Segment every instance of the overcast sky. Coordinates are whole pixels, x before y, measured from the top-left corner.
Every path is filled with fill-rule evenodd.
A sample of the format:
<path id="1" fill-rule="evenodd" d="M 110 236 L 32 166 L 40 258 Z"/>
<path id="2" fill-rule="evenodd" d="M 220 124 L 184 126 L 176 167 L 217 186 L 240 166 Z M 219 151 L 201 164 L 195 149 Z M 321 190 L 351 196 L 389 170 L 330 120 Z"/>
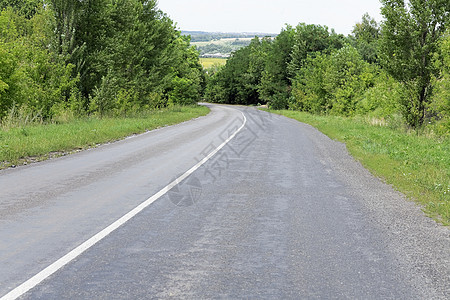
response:
<path id="1" fill-rule="evenodd" d="M 361 20 L 363 14 L 368 12 L 371 17 L 375 18 L 377 22 L 381 21 L 380 10 L 381 5 L 379 0 L 159 0 L 158 7 L 167 14 L 177 25 L 178 29 L 184 30 L 222 32 L 252 32 L 279 33 L 284 24 L 296 25 L 301 23 L 325 25 L 335 29 L 337 33 L 341 33 L 346 35 L 350 33 L 355 23 Z"/>

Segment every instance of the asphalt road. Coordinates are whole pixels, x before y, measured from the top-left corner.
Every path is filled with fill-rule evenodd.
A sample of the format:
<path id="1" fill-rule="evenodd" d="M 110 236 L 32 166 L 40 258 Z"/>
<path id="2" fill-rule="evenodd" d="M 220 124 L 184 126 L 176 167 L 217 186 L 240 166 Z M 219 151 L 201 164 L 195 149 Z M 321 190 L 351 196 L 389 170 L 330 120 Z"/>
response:
<path id="1" fill-rule="evenodd" d="M 65 157 L 14 169 L 0 171 L 0 298 L 56 261 L 149 198 L 199 162 L 206 162 L 184 180 L 124 224 L 62 267 L 23 295 L 23 299 L 107 299 L 174 298 L 203 299 L 207 298 L 312 299 L 450 299 L 450 231 L 426 217 L 418 207 L 368 172 L 348 155 L 344 145 L 331 140 L 310 126 L 279 116 L 248 108 L 211 105 L 212 112 L 208 116 Z M 204 159 L 219 145 L 225 146 L 208 160 Z M 241 131 L 225 145 L 223 143 L 245 124 Z"/>

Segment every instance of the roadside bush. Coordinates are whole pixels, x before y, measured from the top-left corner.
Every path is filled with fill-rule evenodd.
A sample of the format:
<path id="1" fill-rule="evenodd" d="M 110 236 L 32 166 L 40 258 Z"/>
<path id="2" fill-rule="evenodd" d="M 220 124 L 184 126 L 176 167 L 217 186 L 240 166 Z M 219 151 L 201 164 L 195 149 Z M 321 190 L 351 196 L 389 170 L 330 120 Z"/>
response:
<path id="1" fill-rule="evenodd" d="M 115 107 L 115 99 L 117 91 L 116 80 L 109 72 L 106 76 L 102 77 L 101 86 L 94 88 L 94 95 L 91 99 L 89 109 L 91 113 L 97 114 L 100 116 L 104 116 Z"/>
<path id="2" fill-rule="evenodd" d="M 350 116 L 356 114 L 358 103 L 365 91 L 374 85 L 377 72 L 376 68 L 363 60 L 358 51 L 350 45 L 333 52 L 329 55 L 315 53 L 314 56 L 309 56 L 304 67 L 300 69 L 297 76 L 293 82 L 293 99 L 290 106 L 293 109 L 298 109 L 314 113 L 329 113 L 337 115 Z"/>
<path id="3" fill-rule="evenodd" d="M 433 98 L 432 102 L 430 106 L 432 113 L 436 114 L 438 119 L 443 119 L 442 124 L 450 124 L 450 31 L 449 29 L 442 39 L 440 44 L 439 53 L 435 60 L 435 66 L 441 70 L 439 78 L 434 78 L 435 94 Z"/>
<path id="4" fill-rule="evenodd" d="M 151 92 L 146 98 L 143 105 L 144 109 L 159 109 L 163 108 L 167 106 L 167 99 L 164 97 L 163 96 L 161 92 Z"/>
<path id="5" fill-rule="evenodd" d="M 136 113 L 139 109 L 138 96 L 133 90 L 120 89 L 115 98 L 115 103 L 114 107 L 113 112 L 115 116 L 126 116 L 130 114 Z"/>
<path id="6" fill-rule="evenodd" d="M 52 107 L 59 102 L 67 102 L 78 82 L 78 77 L 72 77 L 73 64 L 66 64 L 48 50 L 40 45 L 45 39 L 37 33 L 43 25 L 34 19 L 44 22 L 49 18 L 48 14 L 37 13 L 29 20 L 15 14 L 12 9 L 7 9 L 0 12 L 0 120 L 6 116 L 11 109 L 17 112 L 17 108 L 26 107 L 39 113 L 45 119 L 52 119 Z"/>
<path id="7" fill-rule="evenodd" d="M 192 80 L 187 78 L 182 78 L 175 76 L 172 81 L 172 89 L 169 94 L 168 105 L 187 105 L 194 104 L 200 99 L 198 99 L 200 87 Z"/>
<path id="8" fill-rule="evenodd" d="M 314 57 L 308 56 L 304 67 L 300 69 L 296 77 L 293 81 L 292 94 L 292 99 L 289 106 L 290 109 L 310 112 L 319 114 L 328 112 L 331 107 L 330 98 L 331 96 L 325 86 L 324 77 L 330 61 L 328 56 L 324 54 L 316 53 Z"/>
<path id="9" fill-rule="evenodd" d="M 399 113 L 400 109 L 399 104 L 405 96 L 404 92 L 400 84 L 394 79 L 385 73 L 380 71 L 380 74 L 376 77 L 374 86 L 366 90 L 361 97 L 361 98 L 357 105 L 357 113 L 363 115 L 367 114 L 373 117 L 385 119 L 394 114 Z"/>
<path id="10" fill-rule="evenodd" d="M 272 109 L 278 110 L 279 109 L 284 109 L 288 107 L 290 101 L 289 94 L 287 91 L 285 92 L 278 92 L 273 95 L 272 95 L 271 99 L 268 103 L 269 108 Z"/>
<path id="11" fill-rule="evenodd" d="M 324 76 L 324 80 L 325 88 L 331 97 L 331 113 L 339 115 L 350 116 L 355 114 L 358 102 L 365 91 L 374 84 L 377 71 L 374 66 L 364 61 L 358 51 L 353 46 L 347 46 L 331 54 L 331 63 L 329 64 Z"/>
<path id="12" fill-rule="evenodd" d="M 436 136 L 439 138 L 445 138 L 443 139 L 450 138 L 450 118 L 446 118 L 438 121 L 428 126 L 430 131 Z"/>

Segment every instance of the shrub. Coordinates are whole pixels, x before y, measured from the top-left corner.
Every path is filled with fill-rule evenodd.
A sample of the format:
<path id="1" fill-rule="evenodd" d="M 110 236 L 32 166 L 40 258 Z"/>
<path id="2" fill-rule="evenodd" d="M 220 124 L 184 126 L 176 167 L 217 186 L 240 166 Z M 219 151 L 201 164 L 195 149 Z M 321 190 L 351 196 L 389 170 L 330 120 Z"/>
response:
<path id="1" fill-rule="evenodd" d="M 390 76 L 383 72 L 381 72 L 376 78 L 374 86 L 366 90 L 361 97 L 361 98 L 357 105 L 357 114 L 367 114 L 374 117 L 381 118 L 386 118 L 396 113 L 399 113 L 399 104 L 405 96 L 404 92 L 400 84 Z"/>
<path id="2" fill-rule="evenodd" d="M 175 76 L 172 81 L 172 90 L 169 94 L 168 104 L 179 105 L 187 105 L 194 104 L 198 101 L 199 95 L 199 86 L 195 84 L 193 80 L 186 78 L 182 78 Z"/>

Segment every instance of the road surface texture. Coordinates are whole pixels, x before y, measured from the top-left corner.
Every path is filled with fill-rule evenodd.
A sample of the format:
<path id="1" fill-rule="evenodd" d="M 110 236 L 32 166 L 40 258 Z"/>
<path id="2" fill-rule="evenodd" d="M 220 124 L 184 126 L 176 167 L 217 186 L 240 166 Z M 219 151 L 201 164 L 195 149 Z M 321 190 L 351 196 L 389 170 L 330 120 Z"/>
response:
<path id="1" fill-rule="evenodd" d="M 212 112 L 207 116 L 65 157 L 14 169 L 0 171 L 0 296 L 5 295 L 127 213 L 195 165 L 245 125 L 227 144 L 193 173 L 134 217 L 21 296 L 25 299 L 123 299 L 174 298 L 201 299 L 216 298 L 297 299 L 450 299 L 450 230 L 426 217 L 418 206 L 369 173 L 347 153 L 345 145 L 331 140 L 312 127 L 287 118 L 249 108 L 210 105 Z"/>

